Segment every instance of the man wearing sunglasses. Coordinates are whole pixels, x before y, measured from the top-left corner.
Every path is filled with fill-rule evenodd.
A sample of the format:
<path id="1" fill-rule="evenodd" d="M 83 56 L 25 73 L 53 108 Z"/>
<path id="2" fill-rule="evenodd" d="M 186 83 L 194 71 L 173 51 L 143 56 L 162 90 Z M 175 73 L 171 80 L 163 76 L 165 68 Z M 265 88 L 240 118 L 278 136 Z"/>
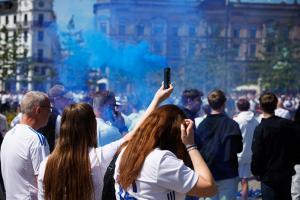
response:
<path id="1" fill-rule="evenodd" d="M 36 130 L 46 125 L 52 109 L 50 103 L 48 96 L 44 93 L 35 91 L 27 92 L 21 101 L 21 107 L 22 117 L 19 124 L 6 133 L 1 148 L 1 169 L 6 191 L 6 199 L 37 199 L 37 178 L 39 166 L 41 162 L 49 153 L 49 147 L 46 138 Z"/>

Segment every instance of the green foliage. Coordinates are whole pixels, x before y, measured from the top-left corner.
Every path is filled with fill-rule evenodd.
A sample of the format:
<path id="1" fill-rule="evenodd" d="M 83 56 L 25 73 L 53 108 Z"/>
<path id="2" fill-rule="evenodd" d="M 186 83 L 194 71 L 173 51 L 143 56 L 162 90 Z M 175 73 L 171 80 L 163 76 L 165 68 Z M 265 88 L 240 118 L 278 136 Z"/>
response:
<path id="1" fill-rule="evenodd" d="M 271 90 L 277 92 L 295 92 L 299 91 L 300 79 L 300 42 L 292 39 L 287 35 L 291 30 L 292 26 L 290 23 L 286 30 L 282 30 L 279 25 L 274 23 L 275 24 L 269 24 L 267 30 L 267 36 L 264 42 L 264 47 L 265 51 L 260 52 L 262 56 L 257 63 L 253 65 L 253 69 L 255 70 L 259 77 L 261 77 L 263 89 L 267 90 Z"/>
<path id="2" fill-rule="evenodd" d="M 19 64 L 24 61 L 24 58 L 26 58 L 27 51 L 23 44 L 20 42 L 22 30 L 20 26 L 12 33 L 11 35 L 12 31 L 8 30 L 6 26 L 4 26 L 0 28 L 0 76 L 1 86 L 3 87 L 5 82 L 6 81 L 11 78 L 15 78 L 16 76 L 16 69 Z M 1 89 L 5 89 L 6 88 L 1 88 Z"/>

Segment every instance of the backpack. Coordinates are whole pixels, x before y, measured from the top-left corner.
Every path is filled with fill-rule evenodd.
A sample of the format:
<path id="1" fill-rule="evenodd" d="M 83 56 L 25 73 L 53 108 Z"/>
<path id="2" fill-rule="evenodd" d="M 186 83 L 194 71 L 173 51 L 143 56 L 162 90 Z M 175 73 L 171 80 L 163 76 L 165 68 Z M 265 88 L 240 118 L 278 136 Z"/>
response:
<path id="1" fill-rule="evenodd" d="M 118 154 L 115 154 L 113 158 L 108 167 L 107 168 L 106 172 L 105 172 L 103 185 L 102 198 L 104 200 L 116 200 L 115 193 L 115 184 L 114 175 L 115 167 L 115 163 L 118 157 Z"/>

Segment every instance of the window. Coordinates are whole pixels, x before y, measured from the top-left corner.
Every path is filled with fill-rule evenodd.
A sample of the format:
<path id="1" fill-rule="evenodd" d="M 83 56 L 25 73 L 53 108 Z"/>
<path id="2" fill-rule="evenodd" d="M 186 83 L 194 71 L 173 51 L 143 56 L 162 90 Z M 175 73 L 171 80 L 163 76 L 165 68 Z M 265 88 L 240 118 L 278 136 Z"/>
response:
<path id="1" fill-rule="evenodd" d="M 43 60 L 43 55 L 44 57 L 43 53 L 44 55 L 43 49 L 38 49 L 38 57 L 37 58 L 39 62 L 42 62 Z"/>
<path id="2" fill-rule="evenodd" d="M 289 37 L 289 28 L 288 27 L 284 27 L 281 29 L 281 33 L 283 37 L 283 38 L 288 39 Z"/>
<path id="3" fill-rule="evenodd" d="M 126 28 L 125 24 L 119 24 L 119 34 L 121 35 L 125 35 L 126 33 Z"/>
<path id="4" fill-rule="evenodd" d="M 26 13 L 24 16 L 24 25 L 27 25 L 28 23 L 28 17 Z"/>
<path id="5" fill-rule="evenodd" d="M 38 36 L 37 34 L 38 38 L 38 42 L 39 40 L 40 42 L 44 40 L 44 32 L 42 31 L 38 31 Z"/>
<path id="6" fill-rule="evenodd" d="M 192 36 L 196 36 L 196 27 L 194 26 L 189 26 L 189 36 L 194 37 Z"/>
<path id="7" fill-rule="evenodd" d="M 256 44 L 251 44 L 250 47 L 249 55 L 252 59 L 253 58 L 256 56 Z"/>
<path id="8" fill-rule="evenodd" d="M 196 44 L 194 42 L 190 42 L 188 48 L 188 56 L 194 56 L 196 52 Z"/>
<path id="9" fill-rule="evenodd" d="M 5 24 L 9 24 L 9 16 L 6 16 L 5 19 Z"/>
<path id="10" fill-rule="evenodd" d="M 45 66 L 43 67 L 41 67 L 40 74 L 41 75 L 46 75 L 46 72 L 47 70 Z"/>
<path id="11" fill-rule="evenodd" d="M 14 24 L 18 23 L 17 22 L 17 16 L 15 14 L 13 17 Z"/>
<path id="12" fill-rule="evenodd" d="M 41 0 L 38 2 L 39 7 L 43 8 L 45 5 L 45 3 Z"/>
<path id="13" fill-rule="evenodd" d="M 35 66 L 34 69 L 34 74 L 38 76 L 42 76 L 46 75 L 46 67 L 44 66 Z"/>
<path id="14" fill-rule="evenodd" d="M 233 37 L 235 38 L 239 38 L 240 36 L 240 29 L 236 27 L 236 28 L 233 29 Z"/>
<path id="15" fill-rule="evenodd" d="M 233 47 L 234 51 L 234 55 L 235 57 L 239 57 L 240 47 L 240 45 L 238 44 L 234 44 Z"/>
<path id="16" fill-rule="evenodd" d="M 24 41 L 27 42 L 28 40 L 28 31 L 26 29 L 24 32 Z"/>
<path id="17" fill-rule="evenodd" d="M 5 41 L 7 42 L 9 38 L 9 32 L 7 30 L 5 33 Z"/>
<path id="18" fill-rule="evenodd" d="M 145 29 L 144 25 L 140 24 L 136 26 L 136 33 L 139 37 L 140 36 L 144 35 L 144 29 Z"/>
<path id="19" fill-rule="evenodd" d="M 153 49 L 155 53 L 160 54 L 163 52 L 163 43 L 159 41 L 155 41 L 153 44 Z"/>
<path id="20" fill-rule="evenodd" d="M 101 23 L 100 24 L 100 30 L 101 32 L 106 34 L 107 32 L 107 23 L 103 22 Z"/>
<path id="21" fill-rule="evenodd" d="M 218 37 L 219 36 L 221 31 L 219 30 L 221 29 L 220 26 L 221 28 L 220 24 L 215 23 L 211 25 L 211 36 L 216 37 Z"/>
<path id="22" fill-rule="evenodd" d="M 38 17 L 38 24 L 39 26 L 43 26 L 44 22 L 44 15 L 43 14 L 39 14 Z"/>
<path id="23" fill-rule="evenodd" d="M 178 33 L 179 31 L 177 26 L 173 26 L 172 28 L 171 26 L 171 35 L 174 36 L 178 36 Z"/>
<path id="24" fill-rule="evenodd" d="M 254 27 L 250 29 L 249 32 L 249 38 L 254 39 L 256 38 L 256 31 L 257 31 L 255 27 Z"/>
<path id="25" fill-rule="evenodd" d="M 266 48 L 266 52 L 268 53 L 272 53 L 273 51 L 273 47 L 274 49 L 273 44 L 268 44 Z"/>
<path id="26" fill-rule="evenodd" d="M 172 56 L 179 56 L 180 52 L 180 45 L 179 41 L 175 40 L 173 41 L 169 44 L 169 46 L 168 53 Z"/>
<path id="27" fill-rule="evenodd" d="M 162 24 L 155 24 L 153 25 L 152 34 L 155 35 L 163 35 L 164 33 L 164 25 Z"/>
<path id="28" fill-rule="evenodd" d="M 267 24 L 266 30 L 267 36 L 268 37 L 274 37 L 276 34 L 276 25 L 274 23 L 271 23 Z"/>

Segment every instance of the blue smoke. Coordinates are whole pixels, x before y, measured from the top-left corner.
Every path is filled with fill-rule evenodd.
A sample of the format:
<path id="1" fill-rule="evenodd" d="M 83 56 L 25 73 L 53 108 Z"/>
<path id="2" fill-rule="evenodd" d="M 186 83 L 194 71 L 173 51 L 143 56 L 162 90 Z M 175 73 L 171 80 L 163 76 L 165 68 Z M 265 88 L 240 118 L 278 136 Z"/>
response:
<path id="1" fill-rule="evenodd" d="M 59 81 L 68 89 L 75 91 L 88 90 L 88 72 L 93 69 L 102 69 L 109 68 L 110 73 L 108 78 L 111 83 L 109 89 L 120 93 L 124 93 L 126 88 L 122 85 L 117 84 L 119 78 L 114 75 L 120 72 L 130 84 L 134 86 L 133 91 L 140 95 L 148 97 L 145 93 L 149 87 L 145 85 L 145 80 L 147 75 L 156 71 L 162 73 L 162 68 L 168 64 L 164 57 L 150 53 L 150 45 L 144 41 L 137 44 L 132 44 L 128 43 L 122 44 L 109 38 L 98 31 L 94 28 L 95 21 L 92 8 L 94 2 L 90 1 L 80 1 L 76 0 L 67 5 L 67 1 L 61 2 L 56 2 L 57 21 L 59 34 L 62 47 L 64 50 L 64 54 L 57 67 Z M 73 5 L 77 8 L 68 9 L 69 5 Z"/>

